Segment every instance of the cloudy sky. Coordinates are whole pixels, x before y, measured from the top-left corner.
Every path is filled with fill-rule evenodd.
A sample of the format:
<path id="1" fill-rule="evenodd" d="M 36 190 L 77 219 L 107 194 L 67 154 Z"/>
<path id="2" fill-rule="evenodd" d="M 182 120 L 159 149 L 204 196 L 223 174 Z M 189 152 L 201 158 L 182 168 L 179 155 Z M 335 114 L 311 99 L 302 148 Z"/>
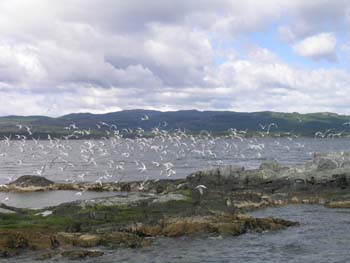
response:
<path id="1" fill-rule="evenodd" d="M 40 114 L 57 116 L 72 112 L 104 112 L 138 108 L 164 110 L 194 109 L 207 110 L 259 111 L 265 110 L 309 112 L 330 111 L 350 115 L 350 0 L 266 0 L 262 1 L 250 0 L 78 0 L 0 0 L 0 115 L 29 115 Z"/>

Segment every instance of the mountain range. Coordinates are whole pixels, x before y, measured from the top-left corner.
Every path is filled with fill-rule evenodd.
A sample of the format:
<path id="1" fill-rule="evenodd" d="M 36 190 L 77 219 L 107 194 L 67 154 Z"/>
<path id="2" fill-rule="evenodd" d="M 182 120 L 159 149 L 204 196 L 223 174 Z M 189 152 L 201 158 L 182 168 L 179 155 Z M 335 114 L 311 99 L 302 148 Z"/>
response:
<path id="1" fill-rule="evenodd" d="M 102 114 L 80 113 L 74 113 L 55 118 L 44 116 L 10 116 L 0 117 L 0 136 L 13 136 L 16 134 L 26 134 L 35 137 L 46 138 L 48 134 L 59 136 L 71 133 L 71 131 L 66 127 L 75 126 L 79 129 L 89 130 L 92 136 L 98 137 L 103 135 L 108 126 L 100 124 L 116 125 L 118 130 L 127 129 L 135 129 L 139 127 L 147 131 L 157 127 L 164 130 L 171 131 L 178 129 L 184 129 L 192 133 L 198 133 L 203 130 L 211 132 L 214 134 L 222 134 L 226 132 L 230 129 L 245 130 L 249 134 L 254 134 L 260 132 L 266 132 L 269 124 L 273 123 L 277 124 L 270 127 L 271 134 L 288 134 L 290 133 L 303 136 L 313 136 L 318 132 L 339 133 L 343 135 L 350 133 L 350 116 L 327 112 L 302 114 L 298 113 L 286 113 L 266 111 L 262 112 L 241 112 L 219 111 L 203 111 L 193 110 L 171 111 L 165 112 L 150 110 L 126 110 L 122 111 Z"/>

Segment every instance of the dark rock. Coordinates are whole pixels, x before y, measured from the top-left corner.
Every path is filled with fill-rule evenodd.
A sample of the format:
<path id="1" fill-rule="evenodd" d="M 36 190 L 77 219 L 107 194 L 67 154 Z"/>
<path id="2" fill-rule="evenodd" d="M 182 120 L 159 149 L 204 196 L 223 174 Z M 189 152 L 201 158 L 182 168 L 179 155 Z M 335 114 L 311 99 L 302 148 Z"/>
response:
<path id="1" fill-rule="evenodd" d="M 50 253 L 45 253 L 41 255 L 40 255 L 35 259 L 41 261 L 45 261 L 51 259 L 56 256 L 59 255 L 59 252 L 48 252 Z"/>
<path id="2" fill-rule="evenodd" d="M 122 246 L 132 248 L 147 246 L 151 244 L 151 240 L 147 240 L 135 234 L 124 232 L 113 232 L 106 234 L 102 235 L 101 244 L 102 244 L 109 247 L 118 247 Z"/>
<path id="3" fill-rule="evenodd" d="M 346 173 L 342 173 L 344 174 L 336 174 L 331 176 L 336 180 L 336 183 L 337 187 L 341 188 L 342 189 L 346 189 L 349 185 L 349 183 L 347 177 L 348 177 Z"/>
<path id="4" fill-rule="evenodd" d="M 58 248 L 60 245 L 59 241 L 57 240 L 56 236 L 51 236 L 50 238 L 51 248 L 54 249 Z"/>
<path id="5" fill-rule="evenodd" d="M 28 248 L 29 244 L 29 243 L 28 239 L 21 235 L 11 235 L 6 241 L 5 247 L 7 248 L 14 249 L 24 249 Z"/>
<path id="6" fill-rule="evenodd" d="M 19 187 L 32 187 L 30 186 L 39 187 L 46 187 L 54 184 L 55 183 L 43 177 L 34 175 L 25 175 L 20 177 L 14 181 L 10 183 L 9 184 L 9 185 L 13 185 Z"/>
<path id="7" fill-rule="evenodd" d="M 121 191 L 124 192 L 130 192 L 131 191 L 131 187 L 129 183 L 122 183 L 121 186 Z"/>
<path id="8" fill-rule="evenodd" d="M 95 212 L 90 212 L 89 214 L 89 218 L 92 219 L 99 220 L 103 220 L 107 219 L 107 217 L 108 213 L 103 211 L 93 211 Z"/>
<path id="9" fill-rule="evenodd" d="M 283 165 L 275 161 L 266 161 L 262 163 L 261 164 L 259 168 L 261 170 L 268 170 L 276 172 L 281 172 L 289 169 L 289 167 Z"/>
<path id="10" fill-rule="evenodd" d="M 327 158 L 320 158 L 318 161 L 317 165 L 317 169 L 318 171 L 331 170 L 336 169 L 338 166 L 337 162 L 334 161 L 334 160 Z"/>
<path id="11" fill-rule="evenodd" d="M 99 257 L 104 255 L 104 253 L 100 251 L 96 251 L 78 250 L 68 250 L 70 251 L 65 251 L 61 253 L 62 256 L 70 260 L 77 260 L 84 259 L 88 257 L 92 258 Z"/>

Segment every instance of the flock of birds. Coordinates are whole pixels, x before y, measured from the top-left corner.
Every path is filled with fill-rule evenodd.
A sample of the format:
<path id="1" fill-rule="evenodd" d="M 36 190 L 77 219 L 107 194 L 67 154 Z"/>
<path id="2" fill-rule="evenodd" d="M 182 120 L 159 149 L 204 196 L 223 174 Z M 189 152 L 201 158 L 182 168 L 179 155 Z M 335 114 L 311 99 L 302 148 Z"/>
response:
<path id="1" fill-rule="evenodd" d="M 287 152 L 292 149 L 306 148 L 302 140 L 297 140 L 297 135 L 287 134 L 280 138 L 274 133 L 274 139 L 264 139 L 246 136 L 247 131 L 231 129 L 223 136 L 214 136 L 209 132 L 203 131 L 197 136 L 180 129 L 170 132 L 165 129 L 168 123 L 163 123 L 146 133 L 142 128 L 118 130 L 117 125 L 99 121 L 94 128 L 104 132 L 105 136 L 97 140 L 88 139 L 71 140 L 91 134 L 91 129 L 82 129 L 73 123 L 64 128 L 69 134 L 60 138 L 54 138 L 48 135 L 46 140 L 40 140 L 33 138 L 33 128 L 18 123 L 17 127 L 19 132 L 12 137 L 6 137 L 0 141 L 0 154 L 1 172 L 6 175 L 0 178 L 0 183 L 5 184 L 24 174 L 32 174 L 46 177 L 55 181 L 77 182 L 90 181 L 102 184 L 104 182 L 117 182 L 125 180 L 141 180 L 140 189 L 142 189 L 149 180 L 158 180 L 162 178 L 172 178 L 183 177 L 194 171 L 227 164 L 231 164 L 240 160 L 250 159 L 263 160 L 272 156 L 271 151 Z M 259 124 L 261 137 L 268 137 L 272 129 L 278 128 L 277 123 Z M 332 133 L 332 129 L 324 132 L 317 132 L 314 138 L 329 138 L 340 137 L 343 133 Z M 202 193 L 205 186 L 198 186 L 198 190 Z M 148 121 L 149 117 L 145 115 L 140 120 Z"/>

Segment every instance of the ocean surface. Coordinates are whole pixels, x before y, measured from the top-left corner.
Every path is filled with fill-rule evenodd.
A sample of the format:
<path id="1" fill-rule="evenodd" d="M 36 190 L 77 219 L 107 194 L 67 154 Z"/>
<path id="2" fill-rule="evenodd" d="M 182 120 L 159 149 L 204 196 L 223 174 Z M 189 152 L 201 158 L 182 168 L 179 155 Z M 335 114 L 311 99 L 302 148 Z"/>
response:
<path id="1" fill-rule="evenodd" d="M 189 237 L 173 238 L 162 238 L 156 239 L 153 245 L 147 248 L 137 249 L 126 249 L 110 250 L 100 249 L 106 254 L 102 257 L 83 261 L 90 263 L 96 262 L 115 263 L 131 263 L 135 262 L 152 263 L 219 263 L 240 262 L 258 263 L 262 262 L 271 263 L 290 262 L 340 263 L 349 262 L 350 256 L 350 209 L 329 209 L 322 206 L 308 205 L 288 205 L 290 206 L 270 208 L 251 213 L 257 217 L 266 217 L 271 216 L 298 221 L 301 225 L 278 231 L 272 231 L 261 233 L 249 233 L 234 237 L 210 236 L 193 238 Z M 2 260 L 9 263 L 20 262 L 34 262 L 35 255 L 31 254 L 14 259 Z"/>
<path id="2" fill-rule="evenodd" d="M 141 139 L 97 140 L 85 141 L 81 140 L 59 141 L 0 141 L 0 184 L 4 184 L 12 181 L 22 175 L 40 175 L 57 182 L 73 182 L 86 181 L 95 182 L 145 180 L 161 178 L 183 178 L 195 171 L 226 165 L 237 165 L 249 168 L 256 168 L 265 160 L 274 160 L 287 164 L 300 164 L 312 159 L 313 153 L 350 151 L 350 138 L 326 139 L 300 138 L 261 138 L 238 140 L 240 139 L 209 138 L 170 138 L 163 139 Z"/>

